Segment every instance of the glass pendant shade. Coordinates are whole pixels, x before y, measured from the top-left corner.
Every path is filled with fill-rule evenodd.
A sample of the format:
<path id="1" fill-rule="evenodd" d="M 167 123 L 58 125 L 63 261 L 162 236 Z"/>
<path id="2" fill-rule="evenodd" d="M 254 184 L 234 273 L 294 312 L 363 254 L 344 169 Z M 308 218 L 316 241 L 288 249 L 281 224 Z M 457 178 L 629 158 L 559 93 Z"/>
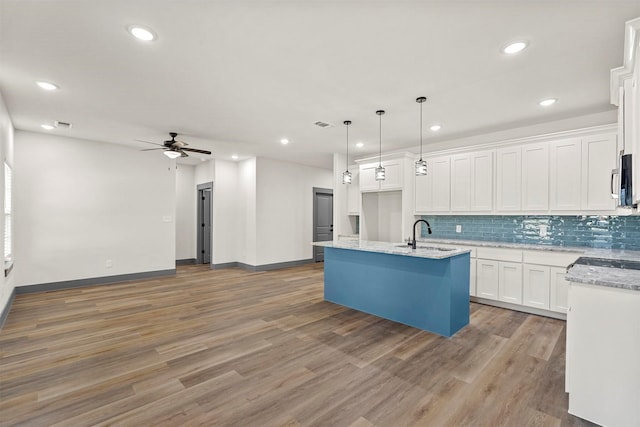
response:
<path id="1" fill-rule="evenodd" d="M 419 176 L 426 175 L 427 175 L 427 162 L 421 159 L 415 162 L 415 175 Z"/>
<path id="2" fill-rule="evenodd" d="M 345 184 L 351 184 L 352 182 L 352 174 L 351 172 L 347 170 L 348 171 L 343 172 L 342 177 L 342 183 Z"/>
<path id="3" fill-rule="evenodd" d="M 163 152 L 163 154 L 171 159 L 175 159 L 181 156 L 181 153 L 177 151 L 169 150 L 167 150 Z"/>
<path id="4" fill-rule="evenodd" d="M 385 180 L 385 168 L 380 165 L 375 169 L 375 180 L 382 181 L 380 180 Z"/>

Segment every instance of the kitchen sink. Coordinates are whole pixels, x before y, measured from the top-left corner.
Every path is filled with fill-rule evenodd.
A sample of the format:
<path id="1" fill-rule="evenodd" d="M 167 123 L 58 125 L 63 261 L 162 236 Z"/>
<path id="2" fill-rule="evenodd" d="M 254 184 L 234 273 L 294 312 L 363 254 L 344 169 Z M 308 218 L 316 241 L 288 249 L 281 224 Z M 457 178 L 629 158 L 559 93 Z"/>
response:
<path id="1" fill-rule="evenodd" d="M 447 252 L 448 251 L 453 251 L 457 249 L 451 248 L 444 248 L 440 247 L 428 246 L 417 245 L 417 249 L 418 249 Z M 402 245 L 396 245 L 396 247 L 403 248 L 411 248 L 411 246 L 406 244 Z"/>

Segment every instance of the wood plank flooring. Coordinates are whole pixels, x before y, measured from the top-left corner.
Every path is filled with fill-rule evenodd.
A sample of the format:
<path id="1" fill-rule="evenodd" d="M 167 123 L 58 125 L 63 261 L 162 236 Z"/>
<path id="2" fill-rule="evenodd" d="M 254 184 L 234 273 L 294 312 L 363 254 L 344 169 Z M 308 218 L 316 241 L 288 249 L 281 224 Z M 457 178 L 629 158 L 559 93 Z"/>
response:
<path id="1" fill-rule="evenodd" d="M 275 271 L 251 273 L 236 269 L 210 271 L 207 266 L 179 266 L 176 277 L 155 279 L 37 294 L 18 295 L 0 335 L 0 426 L 153 426 L 429 426 L 579 426 L 592 424 L 567 414 L 567 396 L 564 392 L 565 322 L 472 303 L 471 324 L 449 339 L 326 302 L 322 298 L 322 263 Z"/>

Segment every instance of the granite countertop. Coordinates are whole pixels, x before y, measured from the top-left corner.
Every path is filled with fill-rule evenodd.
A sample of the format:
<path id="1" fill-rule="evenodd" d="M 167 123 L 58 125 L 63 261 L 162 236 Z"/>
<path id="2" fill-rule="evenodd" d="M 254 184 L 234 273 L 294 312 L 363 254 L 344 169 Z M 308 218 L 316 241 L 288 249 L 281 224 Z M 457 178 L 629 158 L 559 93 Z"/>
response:
<path id="1" fill-rule="evenodd" d="M 458 248 L 450 250 L 438 250 L 437 245 L 432 245 L 418 244 L 418 248 L 414 250 L 405 243 L 400 242 L 396 243 L 358 240 L 333 240 L 335 241 L 313 242 L 313 245 L 318 246 L 353 250 L 382 253 L 405 256 L 434 259 L 444 259 L 471 252 L 469 248 Z"/>
<path id="2" fill-rule="evenodd" d="M 598 249 L 583 247 L 568 247 L 509 243 L 486 241 L 445 239 L 422 239 L 418 242 L 438 244 L 468 245 L 478 247 L 487 247 L 529 250 L 537 250 L 555 252 L 576 252 L 585 257 L 613 260 L 619 260 L 640 261 L 640 251 L 634 251 L 610 249 Z M 613 266 L 608 267 L 602 266 L 574 265 L 569 268 L 566 279 L 573 282 L 640 291 L 640 270 L 617 268 Z"/>

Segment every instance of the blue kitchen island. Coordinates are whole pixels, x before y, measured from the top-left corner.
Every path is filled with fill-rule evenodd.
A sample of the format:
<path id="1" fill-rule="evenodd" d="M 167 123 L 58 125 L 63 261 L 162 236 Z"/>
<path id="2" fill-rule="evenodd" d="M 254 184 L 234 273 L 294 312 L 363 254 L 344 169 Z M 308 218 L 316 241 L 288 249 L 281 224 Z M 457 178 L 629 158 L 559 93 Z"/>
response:
<path id="1" fill-rule="evenodd" d="M 405 245 L 382 242 L 351 240 L 338 240 L 326 242 L 315 242 L 314 246 L 324 246 L 324 299 L 331 302 L 441 335 L 449 337 L 469 323 L 469 301 L 470 251 L 465 249 L 448 249 L 430 246 L 413 249 Z"/>

